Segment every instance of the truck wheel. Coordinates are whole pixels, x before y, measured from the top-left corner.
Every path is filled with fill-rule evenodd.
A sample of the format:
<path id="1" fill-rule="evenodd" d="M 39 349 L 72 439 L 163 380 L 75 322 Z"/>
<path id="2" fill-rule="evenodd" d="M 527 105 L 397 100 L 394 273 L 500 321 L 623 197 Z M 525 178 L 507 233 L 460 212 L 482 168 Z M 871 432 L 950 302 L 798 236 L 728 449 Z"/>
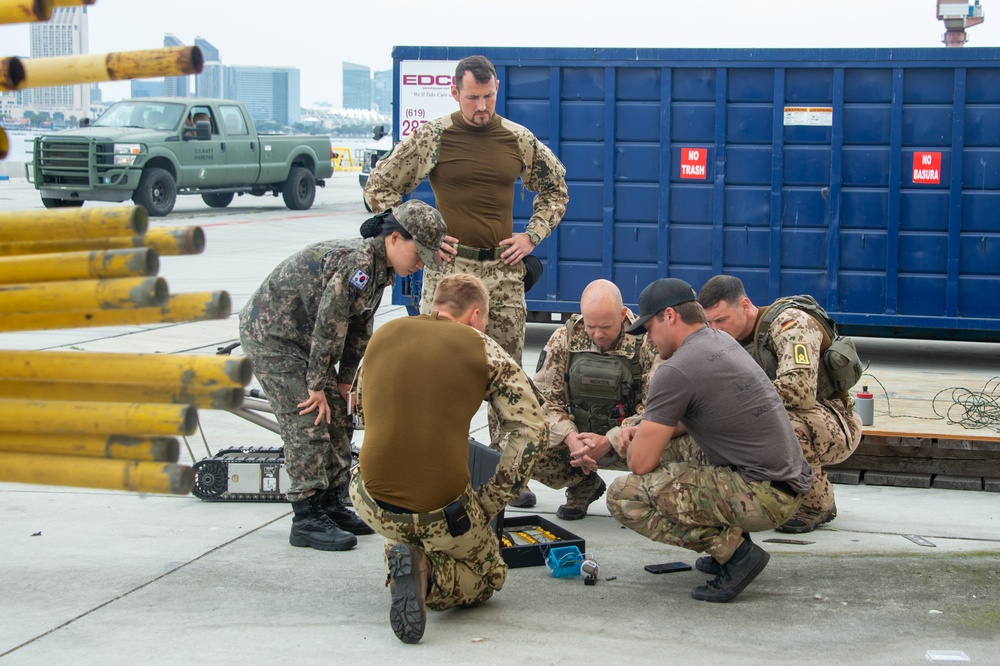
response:
<path id="1" fill-rule="evenodd" d="M 302 167 L 292 167 L 288 177 L 282 187 L 282 196 L 287 207 L 292 210 L 308 210 L 314 202 L 316 189 L 315 180 L 311 171 Z"/>
<path id="2" fill-rule="evenodd" d="M 168 215 L 172 210 L 176 202 L 176 184 L 170 173 L 162 168 L 151 167 L 144 170 L 138 185 L 132 197 L 133 202 L 144 207 L 150 216 L 159 217 Z"/>
<path id="3" fill-rule="evenodd" d="M 202 195 L 203 201 L 209 206 L 215 208 L 225 208 L 234 200 L 234 193 L 207 193 Z"/>
<path id="4" fill-rule="evenodd" d="M 54 208 L 71 207 L 82 207 L 84 203 L 84 200 L 68 200 L 42 197 L 41 201 L 44 207 L 48 209 Z"/>

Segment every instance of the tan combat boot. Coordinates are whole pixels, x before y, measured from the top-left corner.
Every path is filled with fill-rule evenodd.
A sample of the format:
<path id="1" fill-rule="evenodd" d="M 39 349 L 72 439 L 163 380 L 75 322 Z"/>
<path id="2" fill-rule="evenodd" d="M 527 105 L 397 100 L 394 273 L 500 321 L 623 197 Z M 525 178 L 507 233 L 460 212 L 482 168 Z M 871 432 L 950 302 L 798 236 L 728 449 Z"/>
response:
<path id="1" fill-rule="evenodd" d="M 387 557 L 392 599 L 390 610 L 390 624 L 397 638 L 405 643 L 416 643 L 423 637 L 426 621 L 426 594 L 431 574 L 430 562 L 423 550 L 404 544 L 394 544 L 390 549 Z"/>

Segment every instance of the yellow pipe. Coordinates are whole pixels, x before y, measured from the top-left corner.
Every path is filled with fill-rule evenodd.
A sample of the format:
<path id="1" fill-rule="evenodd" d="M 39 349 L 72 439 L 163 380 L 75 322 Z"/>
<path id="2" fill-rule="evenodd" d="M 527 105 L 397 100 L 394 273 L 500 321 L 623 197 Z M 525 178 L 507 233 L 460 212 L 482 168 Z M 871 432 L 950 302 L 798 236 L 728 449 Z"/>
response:
<path id="1" fill-rule="evenodd" d="M 43 21 L 47 21 L 52 17 L 53 0 L 0 0 L 0 24 L 11 24 Z"/>
<path id="2" fill-rule="evenodd" d="M 34 433 L 0 433 L 0 452 L 16 452 L 49 455 L 74 456 L 128 460 L 140 460 L 177 463 L 179 457 L 180 446 L 177 439 L 172 437 L 132 437 L 113 435 L 77 435 L 71 436 Z"/>
<path id="3" fill-rule="evenodd" d="M 119 236 L 85 239 L 66 239 L 36 240 L 4 243 L 0 244 L 0 256 L 14 256 L 34 254 L 149 247 L 162 256 L 174 256 L 199 254 L 204 250 L 205 242 L 204 233 L 200 227 L 156 228 L 141 236 Z"/>
<path id="4" fill-rule="evenodd" d="M 194 473 L 190 466 L 156 462 L 111 460 L 66 456 L 38 455 L 22 453 L 0 453 L 0 481 L 18 483 L 67 486 L 181 495 L 189 494 L 194 485 Z"/>
<path id="5" fill-rule="evenodd" d="M 8 153 L 9 149 L 9 145 L 8 138 L 4 129 L 0 127 L 0 160 L 5 159 Z"/>
<path id="6" fill-rule="evenodd" d="M 39 210 L 0 212 L 0 242 L 46 241 L 52 239 L 98 239 L 114 236 L 144 235 L 148 228 L 148 214 L 142 206 L 131 207 Z"/>
<path id="7" fill-rule="evenodd" d="M 216 291 L 174 295 L 168 298 L 166 304 L 160 307 L 133 308 L 129 309 L 72 311 L 0 315 L 0 332 L 9 332 L 33 330 L 43 330 L 165 323 L 174 323 L 225 319 L 231 314 L 231 299 L 226 291 Z"/>
<path id="8" fill-rule="evenodd" d="M 158 252 L 149 248 L 138 249 L 44 254 L 7 257 L 0 257 L 0 284 L 27 283 L 54 281 L 105 279 L 156 275 L 159 269 Z"/>
<path id="9" fill-rule="evenodd" d="M 22 62 L 26 74 L 22 88 L 34 88 L 91 83 L 118 80 L 179 76 L 202 73 L 203 57 L 199 47 L 185 46 L 124 52 L 117 52 L 27 59 Z"/>
<path id="10" fill-rule="evenodd" d="M 252 372 L 250 360 L 243 356 L 149 354 L 58 351 L 38 351 L 0 350 L 0 378 L 21 380 L 111 383 L 132 383 L 232 388 L 241 388 L 250 383 Z M 90 385 L 80 387 L 80 391 L 90 391 Z"/>
<path id="11" fill-rule="evenodd" d="M 23 86 L 25 75 L 22 61 L 14 57 L 0 58 L 0 91 L 9 91 L 16 90 Z"/>
<path id="12" fill-rule="evenodd" d="M 64 7 L 87 6 L 95 4 L 96 0 L 53 0 L 53 7 Z"/>
<path id="13" fill-rule="evenodd" d="M 205 409 L 229 410 L 240 406 L 243 401 L 243 389 L 224 386 L 182 385 L 165 385 L 145 383 L 94 383 L 88 380 L 84 389 L 78 381 L 8 379 L 0 377 L 0 398 L 22 398 L 26 399 L 115 402 L 132 402 L 178 404 L 191 404 Z"/>
<path id="14" fill-rule="evenodd" d="M 151 230 L 143 237 L 144 246 L 156 249 L 160 254 L 172 256 L 201 254 L 205 247 L 205 240 L 204 231 L 199 227 L 165 227 Z"/>
<path id="15" fill-rule="evenodd" d="M 73 311 L 88 309 L 114 309 L 135 307 L 139 308 L 162 305 L 167 301 L 169 293 L 166 281 L 159 277 L 121 278 L 103 280 L 86 280 L 20 284 L 0 284 L 0 313 L 15 314 Z"/>
<path id="16" fill-rule="evenodd" d="M 0 398 L 0 432 L 33 433 L 58 433 L 142 435 L 192 435 L 197 423 L 197 409 L 190 405 L 172 405 L 141 403 L 24 400 Z"/>

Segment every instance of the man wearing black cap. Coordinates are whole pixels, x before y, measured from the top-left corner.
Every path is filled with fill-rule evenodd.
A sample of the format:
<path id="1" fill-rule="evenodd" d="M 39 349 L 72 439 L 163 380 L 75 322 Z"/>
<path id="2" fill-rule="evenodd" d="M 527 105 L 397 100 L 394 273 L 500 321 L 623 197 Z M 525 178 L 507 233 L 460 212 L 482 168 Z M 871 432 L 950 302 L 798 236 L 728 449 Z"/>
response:
<path id="1" fill-rule="evenodd" d="M 648 392 L 645 412 L 637 427 L 623 429 L 614 449 L 626 458 L 632 474 L 617 478 L 608 489 L 607 506 L 620 523 L 654 540 L 709 554 L 696 562 L 699 571 L 716 574 L 714 579 L 692 589 L 692 598 L 723 603 L 736 597 L 765 567 L 770 555 L 750 540 L 748 532 L 772 529 L 792 517 L 811 482 L 813 472 L 803 455 L 779 397 L 764 372 L 729 335 L 706 327 L 706 319 L 693 288 L 682 280 L 673 278 L 657 280 L 643 290 L 639 300 L 640 315 L 627 333 L 648 334 L 663 361 L 655 371 Z"/>

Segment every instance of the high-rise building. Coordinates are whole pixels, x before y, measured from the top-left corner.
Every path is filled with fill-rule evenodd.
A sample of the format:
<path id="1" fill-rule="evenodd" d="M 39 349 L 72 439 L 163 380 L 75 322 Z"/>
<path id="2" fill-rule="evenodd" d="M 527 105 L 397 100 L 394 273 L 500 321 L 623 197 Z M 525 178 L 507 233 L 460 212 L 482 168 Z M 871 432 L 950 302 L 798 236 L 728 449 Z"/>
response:
<path id="1" fill-rule="evenodd" d="M 224 98 L 226 94 L 227 67 L 218 62 L 206 62 L 203 66 L 202 72 L 195 77 L 195 85 L 196 95 L 200 97 L 219 98 Z"/>
<path id="2" fill-rule="evenodd" d="M 357 109 L 370 110 L 372 106 L 372 88 L 371 71 L 369 67 L 343 61 L 343 108 L 348 109 Z"/>
<path id="3" fill-rule="evenodd" d="M 189 96 L 190 85 L 188 76 L 181 76 L 177 77 L 165 77 L 163 83 L 164 88 L 163 95 L 171 97 L 185 97 Z M 179 47 L 186 45 L 174 35 L 170 33 L 165 33 L 164 38 L 163 47 Z"/>
<path id="4" fill-rule="evenodd" d="M 373 108 L 383 114 L 390 114 L 391 110 L 393 95 L 393 85 L 392 70 L 378 71 L 373 73 L 372 91 Z"/>
<path id="5" fill-rule="evenodd" d="M 197 36 L 194 41 L 195 45 L 201 50 L 204 62 L 202 72 L 195 76 L 195 87 L 196 95 L 200 97 L 220 98 L 224 97 L 225 85 L 225 69 L 221 62 L 220 52 L 216 47 L 202 37 Z"/>
<path id="6" fill-rule="evenodd" d="M 216 47 L 200 36 L 196 36 L 193 43 L 201 50 L 204 62 L 221 62 L 220 53 Z"/>
<path id="7" fill-rule="evenodd" d="M 162 80 L 137 80 L 133 79 L 130 83 L 130 98 L 157 97 L 162 97 L 164 94 L 164 84 Z"/>
<path id="8" fill-rule="evenodd" d="M 32 58 L 41 58 L 78 55 L 89 53 L 89 40 L 87 7 L 58 7 L 53 9 L 51 19 L 44 23 L 31 23 L 30 28 L 30 49 Z M 40 111 L 68 111 L 82 113 L 88 113 L 90 104 L 90 85 L 75 85 L 33 89 L 27 90 L 24 99 L 25 103 Z"/>
<path id="9" fill-rule="evenodd" d="M 273 121 L 287 125 L 298 122 L 301 118 L 300 97 L 300 74 L 298 68 L 281 68 L 250 66 L 226 67 L 226 98 L 242 101 L 247 107 L 255 123 Z"/>

